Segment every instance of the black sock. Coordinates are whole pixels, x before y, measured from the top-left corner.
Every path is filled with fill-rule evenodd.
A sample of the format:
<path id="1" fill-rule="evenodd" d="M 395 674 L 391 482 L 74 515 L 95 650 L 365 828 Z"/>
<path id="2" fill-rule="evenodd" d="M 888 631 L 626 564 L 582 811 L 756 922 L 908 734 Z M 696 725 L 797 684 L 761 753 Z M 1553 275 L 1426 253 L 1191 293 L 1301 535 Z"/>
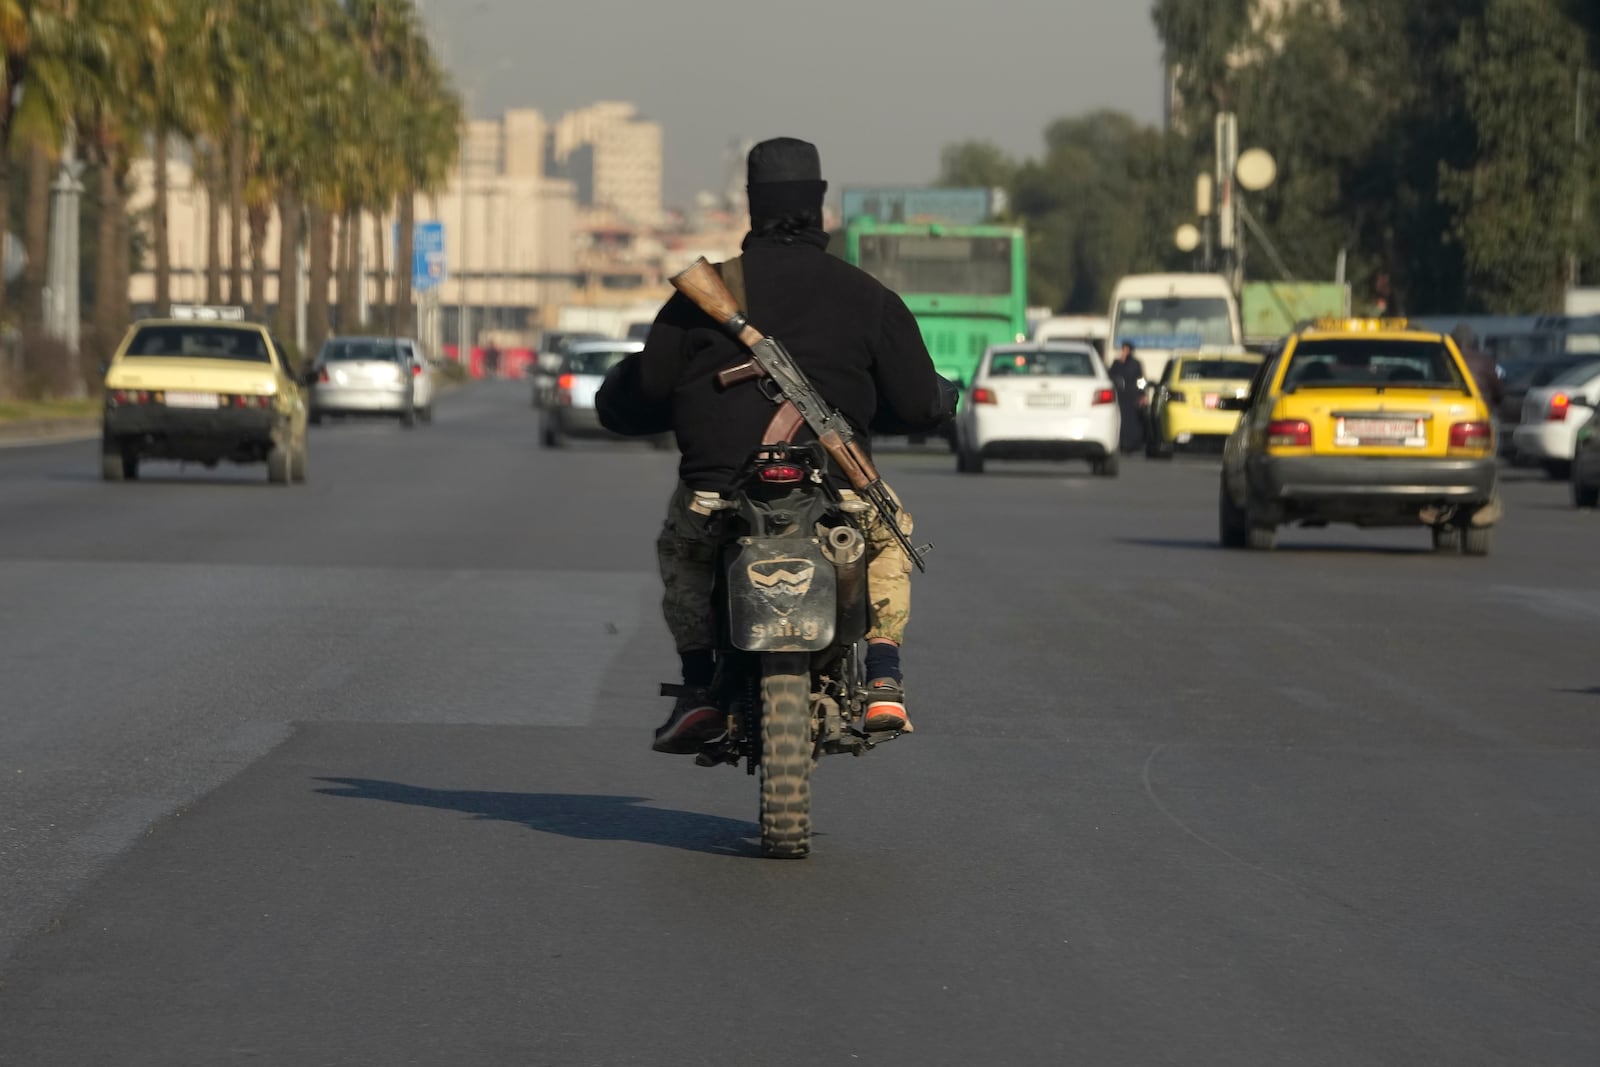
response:
<path id="1" fill-rule="evenodd" d="M 710 686 L 713 680 L 715 668 L 714 654 L 707 650 L 680 653 L 682 669 L 683 683 L 688 686 Z"/>
<path id="2" fill-rule="evenodd" d="M 865 673 L 868 682 L 887 677 L 898 683 L 903 681 L 900 660 L 900 648 L 894 644 L 869 643 L 866 654 Z"/>

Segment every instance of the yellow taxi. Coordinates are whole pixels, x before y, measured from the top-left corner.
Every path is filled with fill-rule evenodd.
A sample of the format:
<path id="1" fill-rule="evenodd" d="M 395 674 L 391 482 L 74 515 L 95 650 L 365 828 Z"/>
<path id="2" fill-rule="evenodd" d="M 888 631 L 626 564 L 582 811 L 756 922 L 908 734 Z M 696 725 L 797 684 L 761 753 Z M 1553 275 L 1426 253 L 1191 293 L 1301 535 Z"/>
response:
<path id="1" fill-rule="evenodd" d="M 166 319 L 138 321 L 130 328 L 107 367 L 104 388 L 102 476 L 107 482 L 137 479 L 142 460 L 196 462 L 212 468 L 223 460 L 239 463 L 265 462 L 269 483 L 304 482 L 307 472 L 307 408 L 302 389 L 305 381 L 264 326 L 240 321 Z"/>
<path id="2" fill-rule="evenodd" d="M 1219 510 L 1220 535 L 1224 547 L 1271 549 L 1280 526 L 1350 523 L 1360 526 L 1424 526 L 1431 529 L 1436 551 L 1487 555 L 1499 509 L 1492 418 L 1457 348 L 1446 334 L 1412 328 L 1403 320 L 1321 320 L 1294 333 L 1276 356 L 1262 363 L 1246 398 L 1226 405 L 1242 409 L 1239 425 L 1225 443 Z"/>
<path id="3" fill-rule="evenodd" d="M 1263 356 L 1241 352 L 1200 352 L 1176 354 L 1168 363 L 1161 380 L 1151 388 L 1149 408 L 1150 430 L 1146 445 L 1147 457 L 1169 459 L 1177 448 L 1219 447 L 1235 429 L 1241 417 L 1236 405 L 1227 404 L 1247 396 L 1250 384 L 1263 362 Z"/>

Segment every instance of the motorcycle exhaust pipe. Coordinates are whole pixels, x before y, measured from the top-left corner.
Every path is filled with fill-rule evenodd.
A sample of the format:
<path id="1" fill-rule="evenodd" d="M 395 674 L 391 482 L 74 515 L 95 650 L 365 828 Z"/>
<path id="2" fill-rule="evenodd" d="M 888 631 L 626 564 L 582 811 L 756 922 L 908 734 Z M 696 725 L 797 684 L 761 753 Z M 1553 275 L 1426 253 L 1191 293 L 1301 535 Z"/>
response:
<path id="1" fill-rule="evenodd" d="M 853 526 L 840 526 L 829 529 L 823 545 L 823 553 L 834 565 L 837 583 L 837 633 L 842 641 L 853 643 L 867 632 L 867 567 L 865 558 L 866 542 L 861 532 Z"/>

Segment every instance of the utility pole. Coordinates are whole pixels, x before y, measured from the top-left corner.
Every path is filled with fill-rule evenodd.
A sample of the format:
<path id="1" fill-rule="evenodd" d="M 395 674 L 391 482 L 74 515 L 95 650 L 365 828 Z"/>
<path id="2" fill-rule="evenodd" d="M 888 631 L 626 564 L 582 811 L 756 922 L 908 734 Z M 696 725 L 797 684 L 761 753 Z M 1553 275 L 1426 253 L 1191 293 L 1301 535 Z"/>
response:
<path id="1" fill-rule="evenodd" d="M 1230 112 L 1219 112 L 1215 121 L 1216 173 L 1217 197 L 1218 245 L 1221 250 L 1223 271 L 1235 293 L 1238 293 L 1242 279 L 1239 251 L 1239 222 L 1235 197 L 1236 193 L 1234 172 L 1238 156 L 1238 133 L 1236 116 Z"/>
<path id="2" fill-rule="evenodd" d="M 80 204 L 83 187 L 78 178 L 78 166 L 75 159 L 75 133 L 69 125 L 65 136 L 61 161 L 57 177 L 51 188 L 51 209 L 45 305 L 45 327 L 47 335 L 61 342 L 69 352 L 69 378 L 74 396 L 81 396 L 85 390 L 80 364 L 80 318 L 79 295 L 81 267 L 79 250 Z"/>

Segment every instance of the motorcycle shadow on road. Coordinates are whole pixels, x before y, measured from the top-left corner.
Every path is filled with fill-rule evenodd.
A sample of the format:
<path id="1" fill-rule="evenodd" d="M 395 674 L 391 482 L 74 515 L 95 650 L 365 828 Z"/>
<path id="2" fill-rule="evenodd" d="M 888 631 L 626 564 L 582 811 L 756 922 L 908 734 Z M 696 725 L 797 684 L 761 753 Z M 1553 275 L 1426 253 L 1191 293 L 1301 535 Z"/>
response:
<path id="1" fill-rule="evenodd" d="M 330 797 L 379 801 L 460 812 L 482 819 L 518 823 L 536 831 L 587 841 L 629 841 L 721 856 L 760 858 L 758 825 L 752 822 L 694 812 L 644 806 L 650 798 L 633 796 L 441 790 L 382 780 L 320 777 L 314 780 L 333 784 L 315 791 Z"/>

